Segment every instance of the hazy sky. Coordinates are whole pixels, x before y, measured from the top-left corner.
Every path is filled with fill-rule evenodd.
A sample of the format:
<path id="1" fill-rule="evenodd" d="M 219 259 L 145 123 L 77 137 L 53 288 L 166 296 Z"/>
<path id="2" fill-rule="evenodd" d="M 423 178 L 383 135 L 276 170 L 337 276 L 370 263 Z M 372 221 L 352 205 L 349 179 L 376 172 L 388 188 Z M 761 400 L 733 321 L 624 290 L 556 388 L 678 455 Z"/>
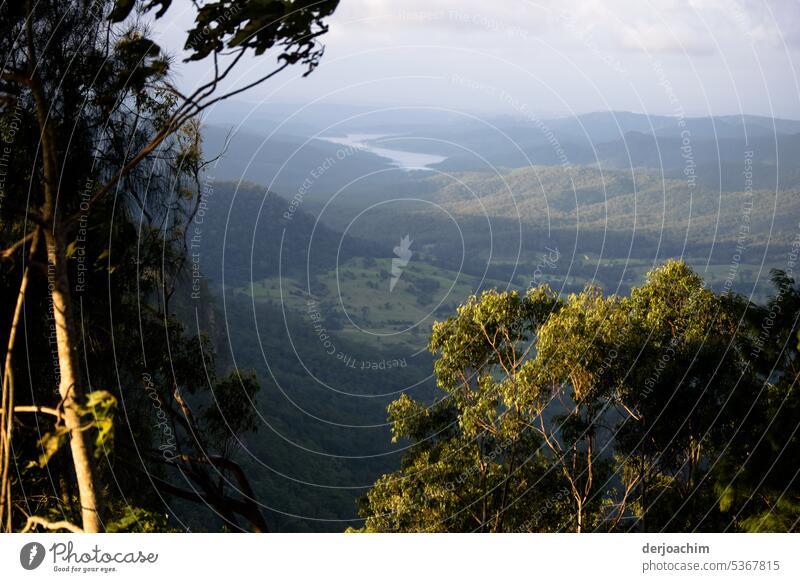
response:
<path id="1" fill-rule="evenodd" d="M 382 106 L 425 106 L 507 114 L 584 112 L 614 109 L 658 114 L 715 115 L 746 113 L 800 118 L 798 63 L 800 52 L 800 0 L 543 0 L 342 0 L 325 37 L 326 53 L 320 68 L 304 80 L 297 69 L 246 95 L 245 100 L 257 102 L 303 103 L 314 101 Z M 189 0 L 176 0 L 168 18 L 156 25 L 162 44 L 179 56 L 180 40 L 193 14 Z M 242 83 L 262 73 L 273 61 L 250 59 L 233 83 Z M 179 66 L 183 86 L 200 81 L 207 73 L 205 65 Z"/>

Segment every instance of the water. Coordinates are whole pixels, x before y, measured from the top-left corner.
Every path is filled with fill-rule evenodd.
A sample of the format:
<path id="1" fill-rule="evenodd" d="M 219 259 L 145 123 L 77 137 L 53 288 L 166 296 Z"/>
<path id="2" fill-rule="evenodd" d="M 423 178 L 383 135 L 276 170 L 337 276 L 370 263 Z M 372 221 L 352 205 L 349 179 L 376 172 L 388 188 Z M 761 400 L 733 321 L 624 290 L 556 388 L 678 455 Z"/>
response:
<path id="1" fill-rule="evenodd" d="M 370 140 L 392 137 L 380 134 L 348 134 L 343 137 L 336 137 L 322 138 L 326 141 L 357 148 L 374 154 L 387 159 L 395 166 L 404 170 L 433 170 L 429 166 L 444 161 L 447 157 L 438 155 L 415 152 L 377 146 L 369 143 Z"/>

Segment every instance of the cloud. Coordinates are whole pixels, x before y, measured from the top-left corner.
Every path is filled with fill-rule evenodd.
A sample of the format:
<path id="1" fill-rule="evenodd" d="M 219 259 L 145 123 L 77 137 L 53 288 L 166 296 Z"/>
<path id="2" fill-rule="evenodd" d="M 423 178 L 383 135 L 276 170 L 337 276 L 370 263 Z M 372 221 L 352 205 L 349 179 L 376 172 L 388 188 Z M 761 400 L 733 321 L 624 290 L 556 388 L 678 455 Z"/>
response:
<path id="1" fill-rule="evenodd" d="M 702 56 L 729 50 L 747 43 L 760 48 L 782 48 L 782 41 L 793 47 L 800 46 L 800 12 L 797 0 L 672 0 L 656 1 L 613 0 L 602 3 L 609 16 L 601 25 L 613 30 L 617 21 L 617 38 L 622 49 L 658 53 L 685 53 L 691 56 Z"/>
<path id="2" fill-rule="evenodd" d="M 579 8 L 574 11 L 575 19 L 582 20 L 598 35 L 607 40 L 607 49 L 628 52 L 665 53 L 687 54 L 691 56 L 703 56 L 712 54 L 716 51 L 713 39 L 701 24 L 696 12 L 689 0 L 663 0 L 659 1 L 625 0 L 584 0 L 579 3 Z"/>
<path id="3" fill-rule="evenodd" d="M 712 42 L 708 41 L 706 36 L 695 30 L 681 29 L 677 31 L 669 30 L 652 23 L 631 26 L 625 26 L 620 33 L 620 45 L 627 50 L 640 51 L 651 53 L 668 53 L 685 54 L 693 56 L 707 56 L 715 53 L 715 48 Z"/>
<path id="4" fill-rule="evenodd" d="M 334 16 L 336 26 L 343 35 L 351 29 L 382 36 L 391 31 L 396 37 L 406 33 L 428 34 L 432 31 L 456 34 L 493 34 L 507 32 L 512 29 L 523 29 L 531 33 L 544 30 L 546 26 L 545 18 L 541 12 L 541 6 L 524 1 L 499 2 L 487 8 L 486 2 L 479 0 L 406 0 L 399 2 L 392 0 L 351 0 L 342 3 Z"/>
<path id="5" fill-rule="evenodd" d="M 776 48 L 782 48 L 784 43 L 794 49 L 800 48 L 800 4 L 795 0 L 742 0 L 734 3 L 733 8 L 726 11 L 736 24 L 749 38 L 753 43 L 767 43 Z M 724 4 L 719 11 L 725 11 Z"/>
<path id="6" fill-rule="evenodd" d="M 576 31 L 582 36 L 590 34 L 603 50 L 624 53 L 630 52 L 685 54 L 691 57 L 701 57 L 749 44 L 762 48 L 783 50 L 783 43 L 794 49 L 800 47 L 800 12 L 797 0 L 576 0 L 566 3 L 561 0 L 515 0 L 488 4 L 483 0 L 350 0 L 342 3 L 336 14 L 332 32 L 340 38 L 355 34 L 362 38 L 400 44 L 406 42 L 458 42 L 485 43 L 487 47 L 504 43 L 504 39 L 538 38 L 557 48 L 581 48 L 575 41 Z"/>

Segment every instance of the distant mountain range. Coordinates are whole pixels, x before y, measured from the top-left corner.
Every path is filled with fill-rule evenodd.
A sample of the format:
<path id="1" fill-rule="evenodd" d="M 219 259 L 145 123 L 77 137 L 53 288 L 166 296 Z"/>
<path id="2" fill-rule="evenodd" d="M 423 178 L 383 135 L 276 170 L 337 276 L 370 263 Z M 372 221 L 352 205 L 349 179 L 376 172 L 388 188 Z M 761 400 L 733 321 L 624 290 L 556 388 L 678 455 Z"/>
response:
<path id="1" fill-rule="evenodd" d="M 647 257 L 680 255 L 707 256 L 711 253 L 723 264 L 733 255 L 746 218 L 748 259 L 756 262 L 763 252 L 777 258 L 796 235 L 796 217 L 800 215 L 800 121 L 746 115 L 680 119 L 623 112 L 603 112 L 563 118 L 515 120 L 506 117 L 484 122 L 418 110 L 367 113 L 357 108 L 320 107 L 308 109 L 309 127 L 318 126 L 324 118 L 339 131 L 374 131 L 369 142 L 391 149 L 441 154 L 447 158 L 426 171 L 401 171 L 386 158 L 364 150 L 349 150 L 324 139 L 331 134 L 296 135 L 266 132 L 273 125 L 259 125 L 256 114 L 232 137 L 224 156 L 211 171 L 217 180 L 244 180 L 259 183 L 285 200 L 272 199 L 263 207 L 258 240 L 278 243 L 280 213 L 292 204 L 320 218 L 315 242 L 323 241 L 318 259 L 329 264 L 336 231 L 346 232 L 352 256 L 374 256 L 368 241 L 380 241 L 385 250 L 409 233 L 418 245 L 428 245 L 431 259 L 446 260 L 448 268 L 458 268 L 466 244 L 466 267 L 479 276 L 488 250 L 507 259 L 534 254 L 548 241 L 575 252 Z M 307 260 L 298 253 L 307 246 L 307 216 L 301 214 L 289 231 L 294 266 Z M 231 130 L 213 125 L 205 128 L 205 146 L 208 156 L 220 151 Z M 247 195 L 236 204 L 239 229 L 260 212 Z M 262 254 L 255 259 L 263 276 L 274 273 L 277 266 Z M 226 263 L 242 277 L 250 275 L 249 268 L 238 255 Z"/>
<path id="2" fill-rule="evenodd" d="M 651 116 L 627 112 L 600 112 L 561 118 L 518 118 L 502 117 L 481 119 L 428 109 L 369 109 L 355 106 L 315 105 L 299 111 L 288 106 L 273 106 L 256 109 L 236 123 L 233 111 L 217 113 L 212 119 L 226 124 L 205 126 L 205 147 L 208 155 L 217 155 L 230 137 L 225 156 L 215 169 L 221 179 L 245 179 L 267 185 L 290 198 L 324 160 L 337 159 L 325 173 L 324 179 L 312 179 L 306 193 L 330 195 L 342 188 L 362 194 L 399 182 L 388 160 L 368 151 L 346 151 L 322 138 L 355 133 L 375 134 L 372 143 L 392 148 L 444 156 L 445 160 L 432 167 L 440 172 L 504 172 L 517 168 L 546 165 L 577 166 L 586 165 L 611 169 L 648 168 L 663 171 L 665 177 L 674 178 L 690 175 L 705 188 L 727 191 L 742 190 L 741 174 L 747 164 L 758 189 L 794 188 L 800 186 L 800 121 L 749 115 L 684 118 Z"/>

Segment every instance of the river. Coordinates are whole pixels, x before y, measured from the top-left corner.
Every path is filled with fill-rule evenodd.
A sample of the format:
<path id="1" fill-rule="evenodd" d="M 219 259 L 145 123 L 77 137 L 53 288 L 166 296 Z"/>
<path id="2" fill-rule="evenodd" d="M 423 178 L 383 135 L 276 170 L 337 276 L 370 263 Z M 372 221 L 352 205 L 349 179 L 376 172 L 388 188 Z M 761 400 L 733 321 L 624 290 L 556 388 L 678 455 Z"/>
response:
<path id="1" fill-rule="evenodd" d="M 368 142 L 390 136 L 379 134 L 349 134 L 342 137 L 335 137 L 321 138 L 329 142 L 354 147 L 366 151 L 387 159 L 391 161 L 392 165 L 404 170 L 422 170 L 431 171 L 430 166 L 446 160 L 445 156 L 415 152 L 383 147 L 374 145 Z"/>

